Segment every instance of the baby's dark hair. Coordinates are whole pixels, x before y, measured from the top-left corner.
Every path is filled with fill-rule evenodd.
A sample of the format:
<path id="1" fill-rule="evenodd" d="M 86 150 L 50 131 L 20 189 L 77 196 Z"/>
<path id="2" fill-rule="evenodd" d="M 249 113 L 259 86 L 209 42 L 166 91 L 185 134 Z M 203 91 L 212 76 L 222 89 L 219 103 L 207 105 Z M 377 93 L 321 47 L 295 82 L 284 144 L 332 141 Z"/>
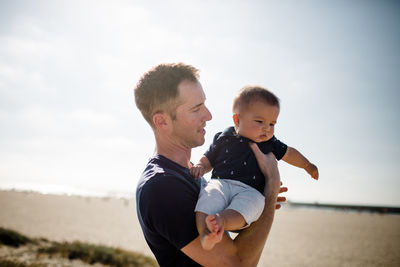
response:
<path id="1" fill-rule="evenodd" d="M 244 110 L 254 102 L 262 102 L 272 106 L 276 106 L 280 109 L 279 98 L 275 96 L 272 92 L 262 87 L 258 86 L 245 86 L 240 90 L 238 94 L 235 98 L 233 102 L 233 112 L 238 114 L 240 110 Z"/>

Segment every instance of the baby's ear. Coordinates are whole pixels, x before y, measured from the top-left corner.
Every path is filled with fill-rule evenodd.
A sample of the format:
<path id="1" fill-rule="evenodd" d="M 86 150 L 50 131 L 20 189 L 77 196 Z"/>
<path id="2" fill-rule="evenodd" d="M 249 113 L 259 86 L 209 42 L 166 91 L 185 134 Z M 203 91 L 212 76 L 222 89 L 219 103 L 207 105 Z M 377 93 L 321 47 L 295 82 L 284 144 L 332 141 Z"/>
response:
<path id="1" fill-rule="evenodd" d="M 239 122 L 240 118 L 239 120 L 239 114 L 235 114 L 237 113 L 233 114 L 233 116 L 232 116 L 235 127 L 239 127 Z"/>

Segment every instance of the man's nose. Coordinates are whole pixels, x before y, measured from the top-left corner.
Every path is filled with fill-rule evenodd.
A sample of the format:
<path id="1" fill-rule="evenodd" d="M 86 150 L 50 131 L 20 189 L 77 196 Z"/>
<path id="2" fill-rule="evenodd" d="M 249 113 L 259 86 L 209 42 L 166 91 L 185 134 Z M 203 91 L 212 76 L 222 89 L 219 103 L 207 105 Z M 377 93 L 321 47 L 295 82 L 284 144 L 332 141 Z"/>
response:
<path id="1" fill-rule="evenodd" d="M 205 113 L 204 120 L 206 121 L 210 121 L 212 119 L 212 115 L 208 108 L 206 106 L 205 109 Z"/>

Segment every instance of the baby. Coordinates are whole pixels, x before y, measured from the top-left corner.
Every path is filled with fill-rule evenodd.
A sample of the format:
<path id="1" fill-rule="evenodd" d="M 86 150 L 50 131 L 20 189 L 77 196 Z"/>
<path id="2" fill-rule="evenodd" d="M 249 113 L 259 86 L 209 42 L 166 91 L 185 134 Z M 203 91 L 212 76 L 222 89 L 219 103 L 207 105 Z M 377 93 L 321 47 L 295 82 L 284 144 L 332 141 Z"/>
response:
<path id="1" fill-rule="evenodd" d="M 299 151 L 280 142 L 274 135 L 274 128 L 280 111 L 279 100 L 276 96 L 265 88 L 254 86 L 247 86 L 242 89 L 234 100 L 233 107 L 233 117 L 234 127 L 230 127 L 215 135 L 213 142 L 198 163 L 190 171 L 193 177 L 197 178 L 212 170 L 212 179 L 201 189 L 196 209 L 196 222 L 202 246 L 206 250 L 211 250 L 217 243 L 221 241 L 224 230 L 239 230 L 250 225 L 252 222 L 256 221 L 263 211 L 265 199 L 263 193 L 266 182 L 249 145 L 255 142 L 264 154 L 272 152 L 278 160 L 282 160 L 292 165 L 305 169 L 311 177 L 318 181 L 318 168 L 308 161 Z"/>

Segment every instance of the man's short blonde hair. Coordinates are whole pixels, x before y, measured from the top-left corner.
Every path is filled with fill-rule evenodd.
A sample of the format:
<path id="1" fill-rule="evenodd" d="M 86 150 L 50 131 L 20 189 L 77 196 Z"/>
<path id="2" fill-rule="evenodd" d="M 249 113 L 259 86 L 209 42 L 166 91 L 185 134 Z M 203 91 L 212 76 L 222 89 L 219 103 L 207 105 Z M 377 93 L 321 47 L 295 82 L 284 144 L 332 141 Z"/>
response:
<path id="1" fill-rule="evenodd" d="M 171 64 L 161 64 L 156 66 L 144 74 L 139 81 L 134 91 L 136 105 L 141 112 L 143 116 L 153 129 L 154 128 L 153 119 L 154 114 L 161 112 L 168 113 L 174 120 L 176 117 L 176 109 L 179 104 L 179 95 L 178 86 L 182 81 L 187 80 L 195 82 L 198 82 L 199 77 L 198 70 L 192 66 L 181 63 L 173 63 Z"/>

